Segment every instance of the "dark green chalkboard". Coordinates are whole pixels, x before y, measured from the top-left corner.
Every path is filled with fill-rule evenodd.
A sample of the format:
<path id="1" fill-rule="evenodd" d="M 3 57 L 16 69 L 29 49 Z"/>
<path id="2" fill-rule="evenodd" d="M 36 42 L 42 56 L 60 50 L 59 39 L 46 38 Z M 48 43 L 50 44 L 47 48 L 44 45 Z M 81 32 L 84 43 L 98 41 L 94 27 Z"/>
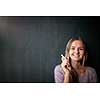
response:
<path id="1" fill-rule="evenodd" d="M 53 73 L 55 66 L 60 63 L 60 54 L 64 52 L 66 44 L 66 43 L 70 37 L 74 36 L 78 35 L 77 36 L 81 35 L 87 43 L 88 47 L 90 53 L 89 54 L 91 59 L 89 61 L 89 65 L 92 65 L 97 71 L 98 74 L 99 72 L 99 59 L 100 55 L 99 50 L 100 50 L 99 41 L 100 43 L 99 35 L 100 29 L 99 31 L 100 21 L 100 17 L 77 17 L 57 16 L 30 16 L 32 17 L 26 16 L 28 17 L 22 16 L 24 17 L 18 16 L 13 17 L 9 16 L 10 17 L 6 16 L 5 17 L 1 16 L 0 19 L 0 82 L 25 82 L 50 83 L 54 82 L 54 78 Z"/>

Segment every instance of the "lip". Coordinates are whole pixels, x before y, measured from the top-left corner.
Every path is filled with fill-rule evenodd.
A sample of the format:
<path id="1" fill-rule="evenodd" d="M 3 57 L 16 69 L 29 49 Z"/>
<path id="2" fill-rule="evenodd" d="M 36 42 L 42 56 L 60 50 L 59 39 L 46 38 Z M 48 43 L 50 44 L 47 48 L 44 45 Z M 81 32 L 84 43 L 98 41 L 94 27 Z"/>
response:
<path id="1" fill-rule="evenodd" d="M 74 56 L 79 56 L 81 54 L 71 54 Z"/>
<path id="2" fill-rule="evenodd" d="M 78 58 L 81 56 L 79 55 L 72 55 L 73 57 Z"/>

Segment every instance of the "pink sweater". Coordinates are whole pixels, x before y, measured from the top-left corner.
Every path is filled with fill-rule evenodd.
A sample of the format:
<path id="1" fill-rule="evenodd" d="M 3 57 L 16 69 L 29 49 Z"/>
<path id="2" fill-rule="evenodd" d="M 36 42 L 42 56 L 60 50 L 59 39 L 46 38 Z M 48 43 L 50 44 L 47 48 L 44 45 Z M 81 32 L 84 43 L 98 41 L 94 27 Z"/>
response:
<path id="1" fill-rule="evenodd" d="M 91 67 L 86 67 L 86 70 L 83 76 L 78 75 L 79 83 L 96 83 L 97 81 L 97 75 L 95 69 Z M 56 83 L 63 83 L 64 79 L 64 74 L 63 70 L 60 65 L 57 65 L 54 70 L 54 78 Z"/>

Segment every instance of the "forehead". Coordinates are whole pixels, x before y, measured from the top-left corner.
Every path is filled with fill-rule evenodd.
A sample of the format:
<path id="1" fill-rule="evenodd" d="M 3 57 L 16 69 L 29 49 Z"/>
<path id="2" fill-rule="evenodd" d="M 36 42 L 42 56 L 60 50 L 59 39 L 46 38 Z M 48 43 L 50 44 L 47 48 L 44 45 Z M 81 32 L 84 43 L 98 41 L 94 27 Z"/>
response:
<path id="1" fill-rule="evenodd" d="M 84 45 L 82 41 L 80 40 L 76 40 L 72 42 L 71 46 L 75 46 L 84 47 Z"/>

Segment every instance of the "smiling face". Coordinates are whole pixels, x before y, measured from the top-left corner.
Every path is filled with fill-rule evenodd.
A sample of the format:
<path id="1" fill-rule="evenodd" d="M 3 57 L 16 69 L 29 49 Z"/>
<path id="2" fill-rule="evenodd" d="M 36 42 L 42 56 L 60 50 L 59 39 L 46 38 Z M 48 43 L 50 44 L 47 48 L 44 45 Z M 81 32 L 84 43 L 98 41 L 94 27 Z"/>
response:
<path id="1" fill-rule="evenodd" d="M 74 40 L 76 41 L 73 41 L 70 47 L 69 52 L 69 57 L 70 57 L 72 61 L 76 61 L 77 62 L 81 61 L 83 57 L 85 52 L 83 42 L 79 40 Z"/>

